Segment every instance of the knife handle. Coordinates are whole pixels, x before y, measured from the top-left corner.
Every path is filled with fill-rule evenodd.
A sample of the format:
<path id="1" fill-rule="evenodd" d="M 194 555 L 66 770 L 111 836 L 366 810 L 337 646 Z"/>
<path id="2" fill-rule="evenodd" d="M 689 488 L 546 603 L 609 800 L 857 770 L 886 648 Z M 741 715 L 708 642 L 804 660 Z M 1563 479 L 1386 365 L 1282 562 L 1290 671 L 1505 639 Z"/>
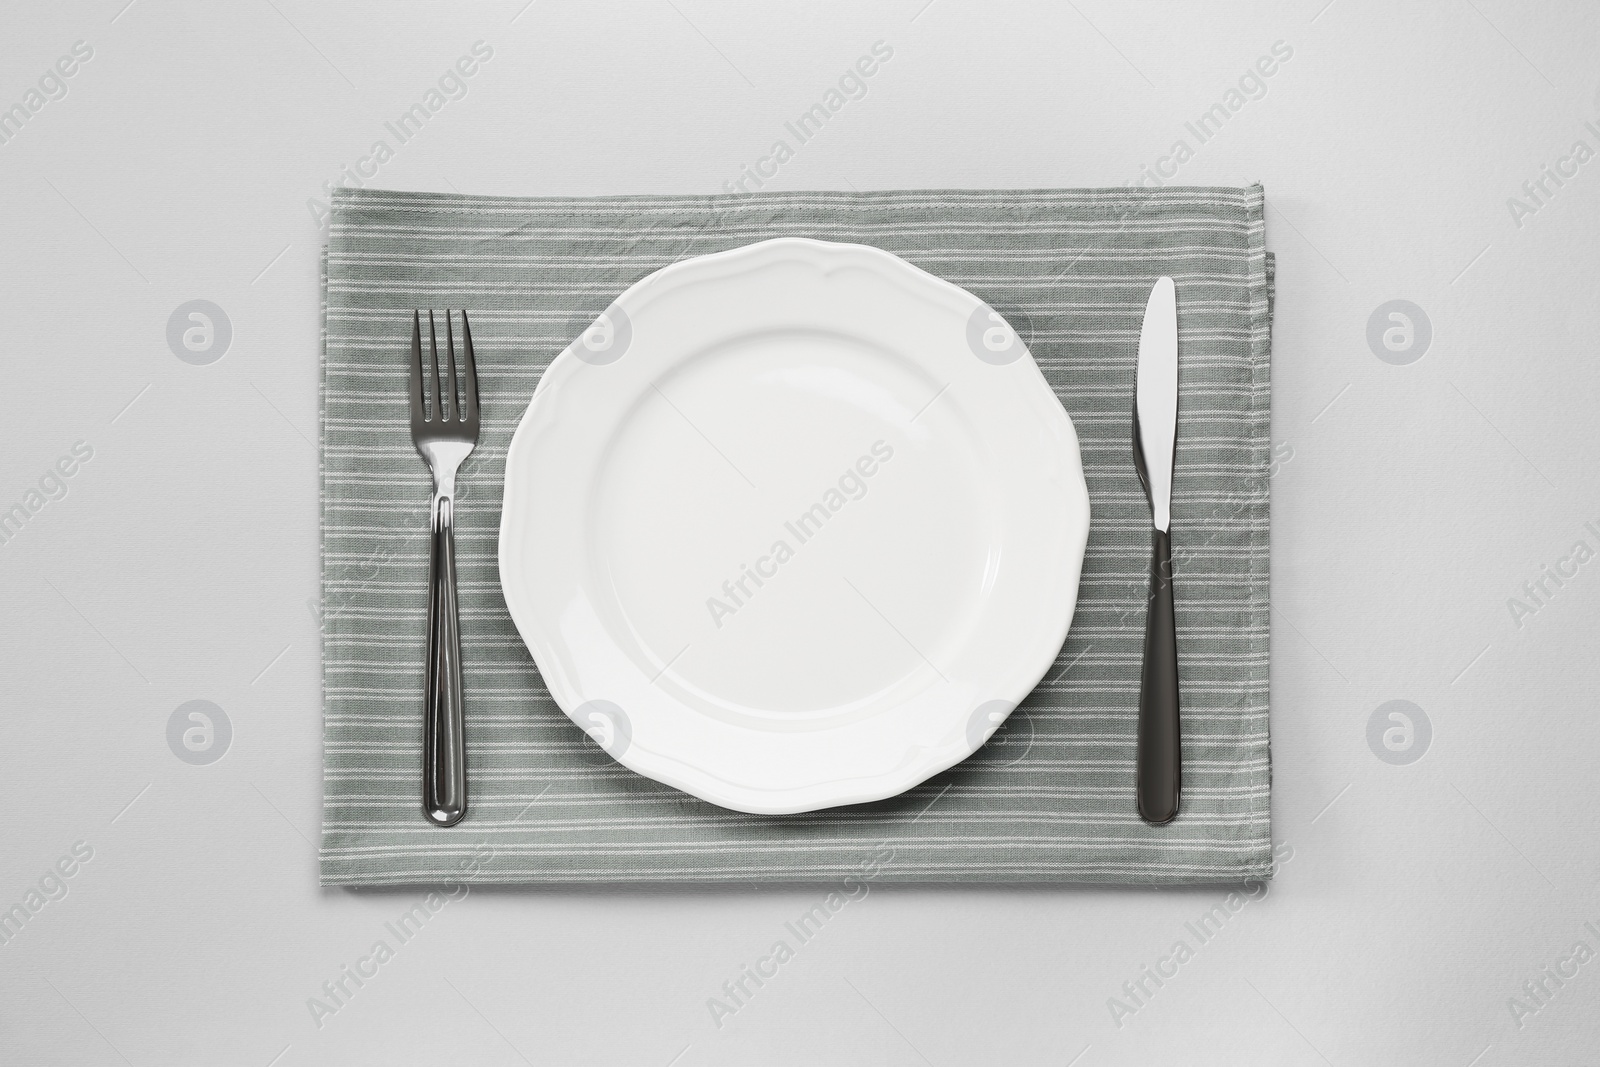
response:
<path id="1" fill-rule="evenodd" d="M 1179 711 L 1179 688 L 1170 539 L 1169 532 L 1153 528 L 1150 579 L 1138 718 L 1136 797 L 1139 815 L 1148 823 L 1159 825 L 1172 821 L 1178 813 L 1181 784 L 1181 737 Z"/>

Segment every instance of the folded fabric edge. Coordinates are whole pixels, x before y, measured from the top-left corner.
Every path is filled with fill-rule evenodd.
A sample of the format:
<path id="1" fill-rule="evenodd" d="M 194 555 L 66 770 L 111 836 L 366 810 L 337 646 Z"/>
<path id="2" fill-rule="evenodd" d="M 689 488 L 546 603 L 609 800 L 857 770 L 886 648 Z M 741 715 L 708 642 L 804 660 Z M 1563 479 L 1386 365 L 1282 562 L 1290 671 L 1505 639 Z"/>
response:
<path id="1" fill-rule="evenodd" d="M 327 446 L 328 442 L 327 415 L 328 376 L 329 252 L 325 244 L 319 258 L 319 352 L 317 414 L 318 509 L 319 513 L 318 548 L 318 591 L 317 614 L 319 682 L 319 713 L 322 741 L 318 755 L 325 773 L 328 761 L 327 713 L 328 709 L 325 629 L 326 607 L 329 598 L 326 536 L 328 527 Z M 319 885 L 329 885 L 327 871 L 329 861 L 323 851 L 330 833 L 324 818 L 319 829 Z"/>
<path id="2" fill-rule="evenodd" d="M 1153 189 L 1128 186 L 988 188 L 980 187 L 956 188 L 942 187 L 857 190 L 796 190 L 743 193 L 709 193 L 694 191 L 653 194 L 610 194 L 579 196 L 523 196 L 392 189 L 343 187 L 335 189 L 331 197 L 330 231 L 340 229 L 342 209 L 409 202 L 415 205 L 433 207 L 476 203 L 506 205 L 594 205 L 615 204 L 638 207 L 683 206 L 690 201 L 729 204 L 772 201 L 936 198 L 946 200 L 990 201 L 1007 199 L 1100 200 L 1113 198 L 1148 199 L 1179 193 L 1211 198 L 1230 197 L 1248 205 L 1252 197 L 1259 199 L 1261 187 L 1259 183 L 1248 185 L 1168 185 Z"/>
<path id="3" fill-rule="evenodd" d="M 1247 210 L 1246 257 L 1252 323 L 1250 348 L 1252 441 L 1255 454 L 1252 459 L 1251 512 L 1250 588 L 1253 615 L 1270 617 L 1270 468 L 1272 452 L 1271 431 L 1271 339 L 1275 300 L 1275 258 L 1266 249 L 1263 185 L 1258 182 L 1248 186 Z M 1270 626 L 1252 626 L 1252 663 L 1260 663 L 1259 676 L 1252 680 L 1260 685 L 1267 714 L 1266 768 L 1267 786 L 1264 799 L 1252 799 L 1252 820 L 1260 818 L 1267 852 L 1265 878 L 1271 878 L 1276 866 L 1272 861 L 1271 808 L 1271 743 Z"/>
<path id="4" fill-rule="evenodd" d="M 582 880 L 559 876 L 541 877 L 535 874 L 520 873 L 499 877 L 486 877 L 481 873 L 462 878 L 435 875 L 414 877 L 388 874 L 368 876 L 356 873 L 320 878 L 319 887 L 357 891 L 370 889 L 425 888 L 456 885 L 514 887 L 532 890 L 568 891 L 578 889 L 625 891 L 629 889 L 694 888 L 758 889 L 813 888 L 821 884 L 833 884 L 848 879 L 907 888 L 1062 889 L 1084 888 L 1159 889 L 1190 887 L 1231 887 L 1272 880 L 1276 864 L 1269 861 L 1210 876 L 1178 875 L 1130 878 L 1125 875 L 1083 876 L 1052 878 L 1042 876 L 999 880 L 987 875 L 955 877 L 898 877 L 884 873 L 868 877 L 857 867 L 830 869 L 756 882 L 752 878 L 676 876 L 631 873 L 623 877 L 600 880 Z"/>

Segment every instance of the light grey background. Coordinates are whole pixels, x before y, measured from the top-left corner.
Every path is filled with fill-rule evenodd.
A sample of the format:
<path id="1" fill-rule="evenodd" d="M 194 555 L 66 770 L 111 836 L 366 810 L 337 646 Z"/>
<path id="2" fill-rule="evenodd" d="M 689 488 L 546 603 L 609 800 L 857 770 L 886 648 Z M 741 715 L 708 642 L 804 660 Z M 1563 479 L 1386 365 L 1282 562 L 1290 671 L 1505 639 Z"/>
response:
<path id="1" fill-rule="evenodd" d="M 985 3 L 951 0 L 761 7 L 709 1 L 359 4 L 100 1 L 7 5 L 0 30 L 0 108 L 18 101 L 79 40 L 94 54 L 0 149 L 0 279 L 5 321 L 0 509 L 19 503 L 80 440 L 94 453 L 0 549 L 4 686 L 0 763 L 9 812 L 0 836 L 0 909 L 21 901 L 80 840 L 94 853 L 0 951 L 0 1062 L 23 1064 L 627 1063 L 648 1065 L 855 1063 L 1574 1065 L 1600 1061 L 1600 959 L 1589 961 L 1519 1026 L 1508 1001 L 1582 940 L 1599 952 L 1600 821 L 1596 818 L 1599 559 L 1531 603 L 1521 589 L 1583 540 L 1600 551 L 1596 432 L 1600 159 L 1589 161 L 1518 220 L 1507 202 L 1581 140 L 1600 151 L 1600 7 L 1575 0 Z M 475 892 L 447 905 L 319 1028 L 306 1004 L 422 893 L 319 891 L 313 843 L 320 817 L 316 506 L 317 224 L 308 206 L 461 56 L 482 39 L 494 55 L 367 184 L 509 195 L 719 191 L 881 38 L 895 57 L 766 186 L 774 189 L 1106 185 L 1136 180 L 1278 40 L 1294 53 L 1177 173 L 1180 183 L 1265 183 L 1277 283 L 1273 619 L 1274 838 L 1293 851 L 1265 898 L 1251 901 L 1119 1027 L 1107 1002 L 1168 951 L 1224 892 L 871 889 L 718 1028 L 706 1004 L 824 891 Z M 168 316 L 193 299 L 214 301 L 232 324 L 230 349 L 208 366 L 179 360 L 167 343 Z M 193 699 L 222 707 L 234 733 L 223 759 L 197 766 L 168 748 L 168 718 Z M 1368 347 L 1368 318 L 1392 299 L 1420 306 L 1434 335 L 1421 360 L 1394 366 Z M 1433 727 L 1420 761 L 1387 763 L 1368 745 L 1368 719 L 1387 700 L 1413 701 Z"/>

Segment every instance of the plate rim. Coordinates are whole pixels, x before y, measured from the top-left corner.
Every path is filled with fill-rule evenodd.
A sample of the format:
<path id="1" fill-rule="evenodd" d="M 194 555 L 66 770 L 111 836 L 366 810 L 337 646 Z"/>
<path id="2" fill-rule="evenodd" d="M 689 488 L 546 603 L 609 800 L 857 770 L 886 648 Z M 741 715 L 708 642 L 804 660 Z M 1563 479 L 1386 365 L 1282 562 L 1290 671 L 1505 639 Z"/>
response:
<path id="1" fill-rule="evenodd" d="M 1068 431 L 1072 463 L 1061 479 L 1083 516 L 1078 536 L 1062 541 L 1063 556 L 1075 559 L 1069 601 L 1056 633 L 1047 634 L 1048 647 L 1054 650 L 1035 671 L 1017 672 L 1015 693 L 993 697 L 1011 708 L 973 743 L 947 758 L 912 760 L 873 776 L 831 779 L 778 790 L 743 790 L 709 770 L 694 778 L 675 773 L 678 766 L 693 769 L 685 760 L 631 747 L 611 759 L 638 774 L 730 810 L 761 815 L 794 814 L 886 799 L 902 794 L 974 755 L 1032 692 L 1057 658 L 1073 623 L 1092 517 L 1077 428 L 1020 337 L 1021 354 L 1016 361 L 1032 369 L 1037 385 L 1052 400 Z M 531 640 L 524 616 L 532 607 L 520 601 L 528 594 L 513 591 L 520 576 L 520 554 L 507 551 L 509 529 L 513 524 L 513 471 L 519 452 L 528 449 L 526 441 L 549 382 L 554 390 L 580 359 L 570 340 L 543 371 L 507 445 L 501 492 L 501 519 L 497 542 L 498 575 L 506 608 L 554 703 L 589 738 L 589 730 L 575 715 L 590 702 L 570 697 L 540 666 L 542 638 Z M 881 273 L 895 273 L 935 289 L 943 298 L 993 308 L 970 291 L 928 272 L 890 251 L 872 245 L 784 235 L 677 260 L 634 281 L 607 304 L 608 309 L 645 294 L 672 277 L 714 264 L 789 250 L 836 256 L 866 256 Z M 642 768 L 633 757 L 642 751 L 671 764 L 664 767 L 647 760 Z"/>

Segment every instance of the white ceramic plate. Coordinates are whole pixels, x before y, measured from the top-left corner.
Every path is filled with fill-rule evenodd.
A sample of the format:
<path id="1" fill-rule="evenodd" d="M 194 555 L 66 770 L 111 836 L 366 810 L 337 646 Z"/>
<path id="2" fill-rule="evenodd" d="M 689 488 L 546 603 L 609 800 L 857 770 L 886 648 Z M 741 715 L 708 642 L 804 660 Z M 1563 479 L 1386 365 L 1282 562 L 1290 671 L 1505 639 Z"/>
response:
<path id="1" fill-rule="evenodd" d="M 631 287 L 546 370 L 508 450 L 499 555 L 505 601 L 557 704 L 624 766 L 717 804 L 753 813 L 789 813 L 878 799 L 899 793 L 972 754 L 1039 680 L 1059 651 L 1072 618 L 1090 513 L 1074 427 L 1010 325 L 975 297 L 877 248 L 786 237 L 673 264 Z"/>

